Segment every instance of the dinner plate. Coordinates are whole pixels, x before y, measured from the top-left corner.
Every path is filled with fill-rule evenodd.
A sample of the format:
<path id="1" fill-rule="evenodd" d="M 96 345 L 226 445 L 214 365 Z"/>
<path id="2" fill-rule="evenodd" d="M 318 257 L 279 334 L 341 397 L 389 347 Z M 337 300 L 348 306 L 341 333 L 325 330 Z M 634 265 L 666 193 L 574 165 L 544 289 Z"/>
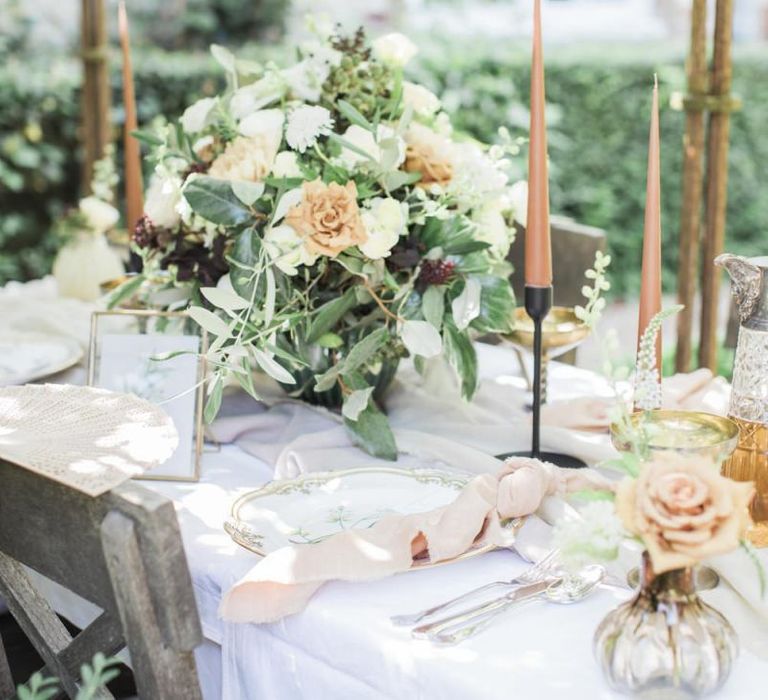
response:
<path id="1" fill-rule="evenodd" d="M 407 470 L 392 468 L 361 468 L 345 470 L 306 474 L 296 479 L 272 482 L 237 499 L 231 508 L 231 515 L 224 528 L 236 543 L 253 552 L 262 556 L 288 545 L 311 545 L 343 530 L 368 528 L 385 516 L 396 514 L 406 515 L 428 511 L 451 503 L 473 476 L 434 469 Z M 491 550 L 494 546 L 486 544 L 476 546 L 451 561 L 477 555 Z M 448 562 L 444 561 L 433 563 L 426 558 L 415 561 L 414 567 L 425 567 Z"/>
<path id="2" fill-rule="evenodd" d="M 20 333 L 12 333 L 0 339 L 0 386 L 18 385 L 28 383 L 57 373 L 77 364 L 82 359 L 83 353 L 82 348 L 74 339 L 63 336 L 39 335 Z"/>

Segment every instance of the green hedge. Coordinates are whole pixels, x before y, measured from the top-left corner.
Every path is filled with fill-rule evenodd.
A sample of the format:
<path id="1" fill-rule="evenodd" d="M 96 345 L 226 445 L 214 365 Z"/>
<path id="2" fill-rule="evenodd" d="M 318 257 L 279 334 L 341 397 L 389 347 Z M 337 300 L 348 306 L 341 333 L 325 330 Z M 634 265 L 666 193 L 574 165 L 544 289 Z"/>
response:
<path id="1" fill-rule="evenodd" d="M 547 58 L 547 90 L 549 102 L 552 210 L 605 229 L 614 259 L 612 276 L 616 293 L 630 293 L 637 290 L 644 202 L 650 89 L 654 70 L 660 75 L 661 107 L 665 287 L 674 290 L 680 201 L 683 114 L 668 107 L 670 93 L 684 88 L 683 58 L 653 50 L 593 50 L 588 53 L 550 52 Z M 47 271 L 55 244 L 49 231 L 52 217 L 76 201 L 78 181 L 77 142 L 78 94 L 76 66 L 42 66 L 38 69 L 9 65 L 0 69 L 0 281 L 35 277 Z M 423 49 L 412 75 L 442 93 L 457 126 L 484 140 L 492 140 L 500 124 L 523 136 L 527 129 L 528 53 L 520 49 L 436 44 Z M 734 115 L 732 124 L 727 249 L 748 254 L 767 253 L 762 226 L 768 219 L 768 198 L 761 196 L 768 179 L 764 164 L 768 158 L 768 136 L 762 127 L 768 96 L 768 73 L 764 52 L 737 55 L 734 77 L 735 91 L 744 97 L 744 110 Z M 140 119 L 144 124 L 159 114 L 176 115 L 195 97 L 217 91 L 220 78 L 214 63 L 206 54 L 150 53 L 135 57 Z M 121 91 L 116 59 L 113 86 L 116 105 Z M 114 108 L 116 135 L 119 139 L 122 110 Z M 519 175 L 524 176 L 525 160 L 521 158 Z"/>

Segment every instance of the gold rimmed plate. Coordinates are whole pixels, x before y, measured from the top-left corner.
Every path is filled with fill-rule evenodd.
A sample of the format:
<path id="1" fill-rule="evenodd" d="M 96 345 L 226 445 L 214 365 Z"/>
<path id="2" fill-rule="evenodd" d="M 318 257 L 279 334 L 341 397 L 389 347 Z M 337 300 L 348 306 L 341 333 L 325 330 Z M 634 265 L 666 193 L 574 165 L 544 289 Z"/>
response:
<path id="1" fill-rule="evenodd" d="M 387 515 L 407 515 L 429 511 L 450 504 L 473 476 L 434 469 L 411 470 L 372 467 L 306 474 L 295 479 L 271 482 L 238 498 L 232 506 L 230 518 L 225 524 L 225 530 L 236 543 L 254 553 L 263 556 L 289 545 L 312 545 L 344 530 L 369 528 Z M 450 562 L 465 559 L 492 550 L 494 545 L 478 544 Z M 426 558 L 415 561 L 413 568 L 424 568 L 449 562 L 431 562 Z M 520 526 L 519 520 L 508 525 L 512 530 Z"/>

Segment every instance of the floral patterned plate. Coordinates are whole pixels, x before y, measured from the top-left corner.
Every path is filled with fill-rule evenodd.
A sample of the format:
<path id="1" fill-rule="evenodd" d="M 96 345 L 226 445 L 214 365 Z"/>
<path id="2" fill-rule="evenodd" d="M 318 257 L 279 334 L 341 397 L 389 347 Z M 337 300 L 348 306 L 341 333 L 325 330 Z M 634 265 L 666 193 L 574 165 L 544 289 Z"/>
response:
<path id="1" fill-rule="evenodd" d="M 390 468 L 361 468 L 339 471 L 307 474 L 292 480 L 272 482 L 259 489 L 241 496 L 233 505 L 230 518 L 224 527 L 235 543 L 262 556 L 291 544 L 314 544 L 342 530 L 368 528 L 385 516 L 398 513 L 404 515 L 428 511 L 445 505 L 453 501 L 472 476 L 435 469 L 409 470 Z M 490 544 L 467 550 L 458 560 L 491 550 Z M 413 565 L 419 568 L 433 565 L 427 558 Z"/>
<path id="2" fill-rule="evenodd" d="M 62 336 L 54 336 L 12 332 L 0 341 L 0 386 L 20 385 L 46 377 L 64 370 L 76 364 L 82 359 L 83 353 L 81 347 L 75 340 Z"/>

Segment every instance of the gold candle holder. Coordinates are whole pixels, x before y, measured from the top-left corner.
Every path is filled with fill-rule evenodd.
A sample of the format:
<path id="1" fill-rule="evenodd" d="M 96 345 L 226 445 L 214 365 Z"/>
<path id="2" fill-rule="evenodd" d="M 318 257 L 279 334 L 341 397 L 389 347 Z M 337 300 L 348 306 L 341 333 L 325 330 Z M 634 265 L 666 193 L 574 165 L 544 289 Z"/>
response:
<path id="1" fill-rule="evenodd" d="M 649 452 L 654 456 L 672 453 L 711 459 L 719 465 L 734 452 L 739 438 L 739 429 L 737 424 L 729 418 L 704 412 L 694 411 L 658 409 L 649 411 L 639 411 L 631 415 L 630 419 L 633 430 L 644 430 Z M 628 451 L 632 448 L 628 437 L 624 434 L 620 425 L 614 424 L 610 427 L 612 443 L 618 451 Z"/>
<path id="2" fill-rule="evenodd" d="M 541 389 L 542 403 L 546 401 L 547 377 L 548 360 L 564 354 L 576 347 L 590 334 L 591 328 L 577 318 L 573 307 L 553 306 L 542 322 L 542 358 Z M 533 321 L 528 315 L 524 307 L 517 307 L 514 313 L 515 328 L 512 332 L 501 337 L 519 348 L 531 351 L 533 347 L 534 325 Z M 521 366 L 530 389 L 530 380 L 521 358 Z"/>

